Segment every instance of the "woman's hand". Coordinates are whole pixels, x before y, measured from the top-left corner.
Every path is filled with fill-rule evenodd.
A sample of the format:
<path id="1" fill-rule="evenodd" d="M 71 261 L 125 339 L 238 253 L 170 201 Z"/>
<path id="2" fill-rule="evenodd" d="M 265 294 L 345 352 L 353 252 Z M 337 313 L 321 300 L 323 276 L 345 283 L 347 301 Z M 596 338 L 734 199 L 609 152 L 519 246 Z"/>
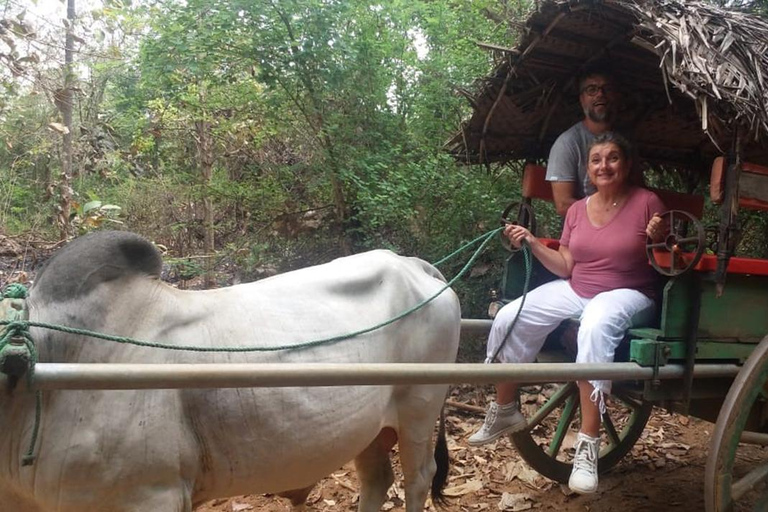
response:
<path id="1" fill-rule="evenodd" d="M 524 239 L 531 245 L 536 241 L 536 239 L 529 230 L 522 226 L 513 224 L 505 226 L 504 234 L 510 241 L 515 248 L 520 248 Z"/>
<path id="2" fill-rule="evenodd" d="M 564 246 L 560 246 L 557 250 L 546 246 L 537 239 L 529 230 L 522 226 L 514 224 L 510 224 L 505 227 L 503 232 L 515 248 L 520 248 L 525 240 L 530 246 L 533 256 L 537 258 L 543 265 L 547 269 L 559 277 L 566 279 L 571 276 L 573 265 L 573 259 L 568 248 Z"/>
<path id="3" fill-rule="evenodd" d="M 661 242 L 666 236 L 668 231 L 668 227 L 666 222 L 658 213 L 654 213 L 647 226 L 646 231 L 647 236 L 655 243 Z"/>

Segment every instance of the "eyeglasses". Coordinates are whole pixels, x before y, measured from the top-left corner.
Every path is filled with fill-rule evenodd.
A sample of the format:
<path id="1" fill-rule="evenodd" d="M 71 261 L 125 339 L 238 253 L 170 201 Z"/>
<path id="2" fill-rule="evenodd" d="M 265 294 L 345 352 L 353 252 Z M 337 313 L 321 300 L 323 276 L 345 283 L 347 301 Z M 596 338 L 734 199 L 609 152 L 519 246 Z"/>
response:
<path id="1" fill-rule="evenodd" d="M 616 91 L 616 87 L 612 84 L 607 84 L 601 85 L 591 84 L 581 89 L 581 93 L 585 93 L 589 96 L 597 96 L 600 90 L 605 95 L 611 94 Z"/>

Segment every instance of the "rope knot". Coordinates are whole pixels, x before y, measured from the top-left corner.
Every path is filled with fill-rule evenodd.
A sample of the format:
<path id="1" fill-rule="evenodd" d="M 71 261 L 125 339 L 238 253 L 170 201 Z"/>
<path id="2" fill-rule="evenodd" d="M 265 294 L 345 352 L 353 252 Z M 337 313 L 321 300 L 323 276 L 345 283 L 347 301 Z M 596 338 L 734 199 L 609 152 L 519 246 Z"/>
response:
<path id="1" fill-rule="evenodd" d="M 20 283 L 13 283 L 6 286 L 1 298 L 8 298 L 23 299 L 27 297 L 27 287 Z"/>
<path id="2" fill-rule="evenodd" d="M 3 321 L 5 328 L 0 339 L 0 371 L 12 378 L 20 378 L 25 375 L 30 387 L 32 386 L 32 379 L 38 358 L 37 350 L 29 332 L 30 325 L 28 321 L 13 320 L 15 321 Z M 35 460 L 34 449 L 36 445 L 40 427 L 42 410 L 42 391 L 37 390 L 35 394 L 35 415 L 29 447 L 22 460 L 22 466 L 32 465 Z"/>
<path id="3" fill-rule="evenodd" d="M 5 329 L 0 340 L 0 348 L 7 343 L 17 337 L 25 338 L 29 336 L 29 323 L 26 321 L 17 320 L 13 321 L 9 321 L 5 326 Z"/>
<path id="4" fill-rule="evenodd" d="M 11 321 L 6 326 L 2 338 L 0 338 L 0 372 L 10 376 L 20 377 L 29 370 L 31 366 L 35 363 L 36 355 L 29 333 L 29 327 L 28 322 L 22 321 Z"/>

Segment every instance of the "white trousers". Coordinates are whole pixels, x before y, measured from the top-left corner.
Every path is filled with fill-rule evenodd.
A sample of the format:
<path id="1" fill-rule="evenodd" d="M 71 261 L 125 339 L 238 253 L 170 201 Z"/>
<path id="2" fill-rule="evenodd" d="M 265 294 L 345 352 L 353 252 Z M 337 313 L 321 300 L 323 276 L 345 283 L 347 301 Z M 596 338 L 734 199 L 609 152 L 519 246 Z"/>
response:
<path id="1" fill-rule="evenodd" d="M 628 329 L 637 325 L 647 325 L 652 321 L 655 311 L 654 301 L 637 290 L 622 288 L 601 293 L 590 299 L 578 296 L 567 281 L 559 279 L 536 288 L 528 293 L 522 310 L 511 333 L 510 328 L 520 308 L 521 297 L 504 306 L 495 317 L 488 340 L 486 363 L 490 363 L 499 346 L 503 344 L 497 358 L 499 362 L 516 363 L 529 363 L 534 361 L 546 338 L 563 320 L 578 316 L 580 321 L 577 339 L 578 343 L 577 362 L 592 363 L 613 362 L 615 351 Z M 604 412 L 603 393 L 610 393 L 611 381 L 588 381 L 596 388 L 592 398 Z"/>

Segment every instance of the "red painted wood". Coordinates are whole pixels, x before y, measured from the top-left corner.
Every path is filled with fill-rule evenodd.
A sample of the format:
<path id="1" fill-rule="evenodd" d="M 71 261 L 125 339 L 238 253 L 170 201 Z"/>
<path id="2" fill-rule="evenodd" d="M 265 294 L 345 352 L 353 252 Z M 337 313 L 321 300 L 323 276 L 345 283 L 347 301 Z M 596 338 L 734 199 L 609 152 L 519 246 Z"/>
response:
<path id="1" fill-rule="evenodd" d="M 768 276 L 768 260 L 763 259 L 736 257 L 731 257 L 727 269 L 727 274 L 746 274 Z M 694 268 L 694 270 L 705 272 L 715 272 L 717 265 L 717 255 L 705 254 Z M 671 253 L 664 251 L 656 251 L 656 260 L 660 266 L 668 268 L 670 263 L 670 257 Z M 692 261 L 693 253 L 682 253 L 680 256 L 684 262 Z M 683 267 L 681 263 L 678 267 Z"/>

